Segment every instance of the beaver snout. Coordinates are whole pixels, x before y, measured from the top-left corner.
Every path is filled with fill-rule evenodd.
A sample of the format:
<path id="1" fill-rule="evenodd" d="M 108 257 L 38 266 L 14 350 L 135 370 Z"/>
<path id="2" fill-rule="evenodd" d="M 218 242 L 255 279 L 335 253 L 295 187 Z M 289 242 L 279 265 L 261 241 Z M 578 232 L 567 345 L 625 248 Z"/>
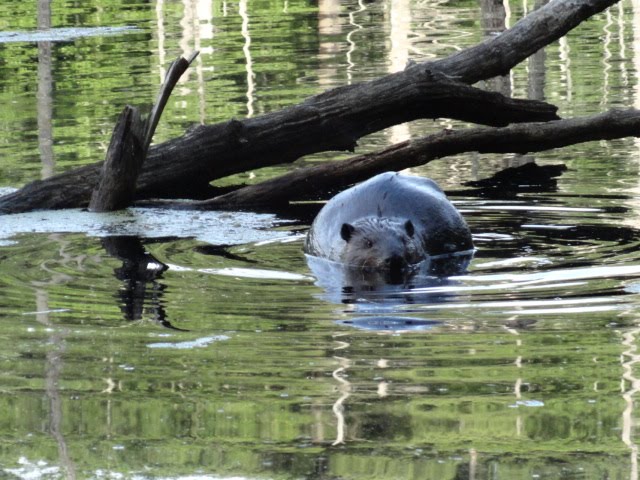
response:
<path id="1" fill-rule="evenodd" d="M 385 272 L 385 282 L 392 285 L 403 283 L 410 272 L 409 265 L 404 257 L 396 254 L 386 258 L 384 262 Z"/>
<path id="2" fill-rule="evenodd" d="M 386 259 L 384 263 L 385 267 L 391 271 L 400 271 L 405 269 L 408 265 L 405 259 L 401 256 L 396 254 L 391 256 Z"/>

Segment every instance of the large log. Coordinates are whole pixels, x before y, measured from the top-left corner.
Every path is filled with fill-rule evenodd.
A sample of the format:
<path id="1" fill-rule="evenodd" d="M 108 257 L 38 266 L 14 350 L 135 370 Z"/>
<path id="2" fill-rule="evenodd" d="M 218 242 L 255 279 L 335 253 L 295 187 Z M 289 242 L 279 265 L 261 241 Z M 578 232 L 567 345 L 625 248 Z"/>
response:
<path id="1" fill-rule="evenodd" d="M 618 0 L 554 0 L 517 23 L 513 28 L 476 46 L 439 61 L 414 65 L 401 72 L 371 82 L 339 88 L 311 98 L 299 105 L 259 117 L 194 128 L 182 136 L 151 148 L 138 182 L 138 197 L 161 196 L 204 197 L 211 193 L 209 183 L 213 180 L 232 174 L 278 163 L 292 162 L 302 156 L 328 150 L 351 150 L 360 136 L 412 119 L 444 116 L 493 125 L 503 125 L 505 121 L 493 122 L 480 112 L 464 111 L 457 117 L 451 113 L 452 101 L 444 86 L 454 84 L 434 75 L 436 70 L 467 83 L 504 73 L 541 47 L 552 42 L 589 17 L 615 3 Z M 77 169 L 44 181 L 34 182 L 13 194 L 0 198 L 0 212 L 16 212 L 39 208 L 57 208 L 85 206 L 100 169 L 98 164 Z M 543 117 L 531 117 L 527 120 L 551 119 L 552 115 L 546 110 Z M 424 95 L 432 95 L 434 105 L 424 105 Z"/>
<path id="2" fill-rule="evenodd" d="M 495 92 L 487 92 L 450 79 L 423 66 L 411 69 L 411 75 L 404 72 L 369 82 L 334 89 L 312 97 L 298 105 L 258 117 L 198 128 L 178 139 L 165 143 L 160 152 L 152 150 L 138 181 L 139 196 L 166 196 L 170 191 L 192 199 L 197 188 L 208 191 L 211 179 L 258 167 L 293 161 L 307 154 L 327 150 L 353 150 L 358 138 L 394 125 L 419 118 L 447 117 L 493 126 L 502 126 L 514 122 L 558 119 L 555 106 L 540 101 L 512 99 Z M 89 166 L 42 181 L 33 182 L 20 191 L 0 199 L 0 211 L 13 212 L 36 208 L 60 208 L 84 206 L 85 185 L 78 185 L 73 176 L 80 175 L 82 179 L 92 175 L 94 166 Z M 202 162 L 202 157 L 215 155 L 215 161 Z M 209 133 L 203 137 L 199 132 L 204 129 Z M 66 186 L 52 191 L 51 186 Z"/>
<path id="3" fill-rule="evenodd" d="M 399 143 L 375 153 L 356 156 L 346 160 L 327 163 L 295 170 L 276 178 L 253 185 L 204 201 L 188 203 L 190 207 L 234 210 L 250 208 L 276 208 L 292 200 L 317 199 L 334 190 L 343 188 L 385 171 L 397 171 L 426 164 L 435 159 L 466 152 L 493 153 L 529 153 L 557 148 L 588 141 L 617 139 L 631 136 L 640 137 L 640 110 L 611 110 L 597 115 L 542 123 L 528 123 L 511 125 L 503 128 L 474 128 L 456 131 L 445 130 L 435 134 Z"/>

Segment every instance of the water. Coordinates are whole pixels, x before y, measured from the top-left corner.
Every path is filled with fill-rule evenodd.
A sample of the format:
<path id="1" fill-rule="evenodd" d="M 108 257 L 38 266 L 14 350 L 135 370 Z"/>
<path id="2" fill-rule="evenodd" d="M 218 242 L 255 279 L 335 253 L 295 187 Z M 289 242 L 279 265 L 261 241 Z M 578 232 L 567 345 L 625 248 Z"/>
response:
<path id="1" fill-rule="evenodd" d="M 468 219 L 477 249 L 468 274 L 425 281 L 385 291 L 345 291 L 317 281 L 301 250 L 314 207 L 273 215 L 135 209 L 106 216 L 79 211 L 45 212 L 0 217 L 0 473 L 1 478 L 251 478 L 402 479 L 447 478 L 637 478 L 638 295 L 640 291 L 638 142 L 627 140 L 594 142 L 536 155 L 538 164 L 565 163 L 569 169 L 553 183 L 539 187 L 483 192 L 461 184 L 531 160 L 531 156 L 460 155 L 411 170 L 438 180 Z M 49 37 L 33 31 L 48 19 L 30 2 L 4 1 L 0 6 L 0 190 L 5 193 L 35 179 L 103 158 L 115 117 L 124 103 L 143 105 L 153 99 L 166 66 L 176 55 L 202 52 L 170 100 L 155 141 L 178 136 L 193 123 L 211 123 L 274 110 L 333 86 L 369 79 L 402 68 L 408 59 L 437 58 L 478 42 L 488 27 L 476 2 L 385 1 L 381 2 L 130 2 L 53 2 Z M 587 23 L 489 87 L 555 102 L 563 116 L 586 115 L 610 108 L 638 105 L 638 5 L 625 1 Z M 361 140 L 359 151 L 367 151 L 458 123 L 440 120 L 403 125 Z M 283 166 L 221 180 L 254 182 L 291 168 Z M 533 3 L 510 3 L 510 25 Z M 327 154 L 300 161 L 304 164 L 345 156 Z"/>

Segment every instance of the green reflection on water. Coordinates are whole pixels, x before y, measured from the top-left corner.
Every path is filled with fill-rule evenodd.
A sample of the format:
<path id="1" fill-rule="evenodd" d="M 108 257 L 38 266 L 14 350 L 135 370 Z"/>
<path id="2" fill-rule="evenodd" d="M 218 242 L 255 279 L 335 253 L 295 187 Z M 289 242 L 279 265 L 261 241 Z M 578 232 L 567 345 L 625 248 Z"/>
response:
<path id="1" fill-rule="evenodd" d="M 241 245 L 210 253 L 197 240 L 144 241 L 147 251 L 173 268 L 145 284 L 136 309 L 127 310 L 127 296 L 135 286 L 116 276 L 124 262 L 107 254 L 100 241 L 80 234 L 25 234 L 0 247 L 0 389 L 0 472 L 39 473 L 41 478 L 94 478 L 98 471 L 155 477 L 201 474 L 273 478 L 629 478 L 634 470 L 634 413 L 621 393 L 633 391 L 624 369 L 637 370 L 631 350 L 635 344 L 635 296 L 622 294 L 631 277 L 584 279 L 560 291 L 513 291 L 501 286 L 481 293 L 458 293 L 440 304 L 421 300 L 400 307 L 400 313 L 439 322 L 432 330 L 399 334 L 358 330 L 336 324 L 377 305 L 331 302 L 311 279 L 301 252 L 301 242 Z M 181 134 L 191 123 L 211 123 L 275 110 L 330 87 L 375 77 L 401 67 L 408 58 L 419 60 L 446 55 L 482 39 L 479 6 L 470 1 L 435 4 L 420 2 L 250 2 L 242 14 L 239 3 L 203 2 L 199 11 L 189 2 L 102 1 L 53 3 L 52 27 L 134 26 L 140 30 L 123 35 L 85 38 L 46 46 L 33 43 L 0 43 L 0 185 L 17 187 L 41 176 L 44 138 L 39 138 L 38 115 L 52 123 L 53 172 L 102 159 L 115 117 L 124 103 L 151 103 L 169 60 L 198 48 L 202 53 L 174 94 L 160 125 L 157 142 Z M 472 201 L 467 206 L 473 232 L 510 235 L 510 240 L 479 243 L 478 263 L 540 256 L 542 263 L 471 270 L 471 275 L 545 272 L 550 269 L 638 264 L 636 233 L 637 145 L 631 140 L 581 145 L 537 156 L 543 162 L 566 162 L 571 169 L 560 181 L 557 194 L 521 195 L 514 200 L 535 204 L 601 208 L 596 214 L 483 211 Z M 632 104 L 636 98 L 632 8 L 626 2 L 584 25 L 536 59 L 517 67 L 507 82 L 495 83 L 519 97 L 528 96 L 534 72 L 543 73 L 542 97 L 559 105 L 563 116 L 579 115 Z M 468 155 L 414 169 L 450 187 L 532 157 Z M 552 301 L 557 298 L 606 299 L 604 310 L 520 314 L 514 300 Z M 0 4 L 0 30 L 28 30 L 37 28 L 35 4 L 11 1 Z M 362 139 L 359 151 L 375 149 L 409 135 L 421 135 L 450 125 L 440 122 L 417 122 Z M 520 228 L 524 224 L 579 225 L 584 235 L 571 237 Z M 297 280 L 246 274 L 253 269 L 298 274 Z M 250 183 L 290 167 L 279 167 L 237 177 Z M 511 5 L 512 21 L 534 5 Z M 405 31 L 391 16 L 404 12 L 410 15 Z M 397 50 L 396 33 L 411 39 L 409 48 Z M 50 104 L 37 102 L 43 87 L 50 86 Z M 161 316 L 186 332 L 161 327 Z M 192 349 L 153 347 L 192 342 Z M 332 153 L 302 162 L 337 156 Z M 486 306 L 499 301 L 509 307 Z"/>
<path id="2" fill-rule="evenodd" d="M 158 340 L 159 330 L 140 325 L 116 329 L 56 326 L 56 314 L 51 315 L 51 325 L 20 319 L 1 337 L 4 367 L 1 426 L 4 440 L 2 465 L 14 464 L 17 454 L 57 464 L 60 446 L 51 434 L 52 420 L 60 416 L 59 430 L 76 469 L 87 472 L 109 464 L 113 471 L 183 473 L 195 468 L 218 473 L 309 475 L 320 460 L 330 475 L 419 478 L 424 472 L 453 474 L 471 462 L 483 471 L 495 464 L 521 475 L 541 469 L 554 471 L 556 465 L 618 475 L 628 467 L 626 448 L 620 443 L 619 335 L 612 330 L 606 338 L 601 329 L 577 333 L 563 329 L 516 334 L 489 332 L 396 336 L 352 333 L 336 337 L 318 321 L 311 321 L 303 332 L 243 330 L 241 317 L 236 331 L 224 330 L 229 338 L 193 350 L 151 349 L 147 345 Z M 344 394 L 342 432 L 333 408 Z M 185 333 L 172 335 L 171 340 L 194 337 Z M 331 377 L 339 368 L 344 384 Z"/>

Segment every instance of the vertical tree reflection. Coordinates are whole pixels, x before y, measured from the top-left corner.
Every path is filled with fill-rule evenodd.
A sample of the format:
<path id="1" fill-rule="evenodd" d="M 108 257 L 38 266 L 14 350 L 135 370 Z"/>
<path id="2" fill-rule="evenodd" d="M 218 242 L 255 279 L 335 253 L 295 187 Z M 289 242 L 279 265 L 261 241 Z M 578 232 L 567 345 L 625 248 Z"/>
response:
<path id="1" fill-rule="evenodd" d="M 38 53 L 38 60 L 37 77 L 38 81 L 37 104 L 38 143 L 42 165 L 41 177 L 45 179 L 53 175 L 55 164 L 53 150 L 52 117 L 53 113 L 52 100 L 53 85 L 52 64 L 52 41 L 41 41 L 37 43 Z M 37 21 L 38 29 L 43 30 L 51 28 L 51 0 L 38 0 Z"/>
<path id="2" fill-rule="evenodd" d="M 64 363 L 64 353 L 66 349 L 65 340 L 69 333 L 69 329 L 58 326 L 50 318 L 49 296 L 46 287 L 63 284 L 70 280 L 69 276 L 48 268 L 47 263 L 41 263 L 41 268 L 50 274 L 49 280 L 32 282 L 35 290 L 37 321 L 46 327 L 50 333 L 48 337 L 48 343 L 50 347 L 45 357 L 44 393 L 49 403 L 49 416 L 48 431 L 57 444 L 60 464 L 64 471 L 65 478 L 72 480 L 76 479 L 76 468 L 70 454 L 63 430 L 63 401 L 60 390 L 60 384 Z M 60 254 L 65 260 L 69 258 L 65 254 L 66 243 L 59 234 L 49 237 L 60 244 Z"/>

